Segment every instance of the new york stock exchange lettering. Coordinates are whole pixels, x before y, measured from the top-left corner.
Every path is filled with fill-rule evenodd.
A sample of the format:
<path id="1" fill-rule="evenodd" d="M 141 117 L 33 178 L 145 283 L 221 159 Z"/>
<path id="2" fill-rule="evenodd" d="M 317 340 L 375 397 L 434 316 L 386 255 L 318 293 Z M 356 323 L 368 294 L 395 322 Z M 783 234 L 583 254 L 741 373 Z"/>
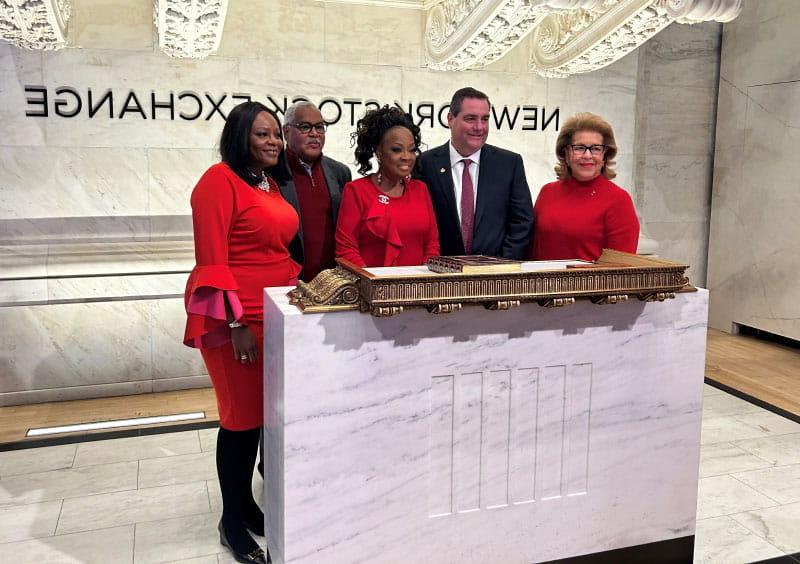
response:
<path id="1" fill-rule="evenodd" d="M 303 95 L 288 96 L 268 94 L 260 98 L 249 93 L 203 93 L 192 91 L 144 92 L 86 88 L 81 89 L 70 86 L 51 87 L 27 85 L 25 115 L 29 117 L 44 117 L 73 118 L 81 115 L 91 119 L 148 120 L 197 120 L 226 119 L 228 110 L 243 101 L 258 100 L 281 116 L 292 103 L 302 100 L 316 102 L 329 126 L 341 123 L 352 127 L 365 111 L 389 103 L 401 108 L 414 117 L 420 127 L 435 128 L 446 128 L 449 103 L 421 101 L 403 104 L 399 102 L 355 97 L 339 98 L 326 96 L 314 101 Z M 498 130 L 557 131 L 559 127 L 559 108 L 547 108 L 533 104 L 495 104 L 491 109 L 492 125 Z"/>

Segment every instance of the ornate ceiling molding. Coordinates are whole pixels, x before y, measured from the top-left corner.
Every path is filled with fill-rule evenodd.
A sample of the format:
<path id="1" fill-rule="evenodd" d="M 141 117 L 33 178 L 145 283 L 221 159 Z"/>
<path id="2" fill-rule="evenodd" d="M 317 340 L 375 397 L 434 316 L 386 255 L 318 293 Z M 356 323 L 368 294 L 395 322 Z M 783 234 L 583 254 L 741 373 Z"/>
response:
<path id="1" fill-rule="evenodd" d="M 57 50 L 67 45 L 67 27 L 71 12 L 72 0 L 0 0 L 0 38 L 22 48 L 36 50 Z"/>
<path id="2" fill-rule="evenodd" d="M 461 70 L 481 67 L 503 56 L 529 33 L 534 32 L 530 58 L 530 70 L 543 76 L 560 77 L 587 72 L 607 66 L 645 42 L 672 22 L 695 23 L 706 21 L 731 21 L 739 14 L 743 0 L 444 0 L 426 11 L 425 47 L 428 66 L 440 70 Z"/>
<path id="3" fill-rule="evenodd" d="M 154 17 L 158 33 L 159 47 L 167 55 L 178 58 L 204 58 L 217 52 L 222 36 L 229 0 L 155 0 L 155 10 Z"/>

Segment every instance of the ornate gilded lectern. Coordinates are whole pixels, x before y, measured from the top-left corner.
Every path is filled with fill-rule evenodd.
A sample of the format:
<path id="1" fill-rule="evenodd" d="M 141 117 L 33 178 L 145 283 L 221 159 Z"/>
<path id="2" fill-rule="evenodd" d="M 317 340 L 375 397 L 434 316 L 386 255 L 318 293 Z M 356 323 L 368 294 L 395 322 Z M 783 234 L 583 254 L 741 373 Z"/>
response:
<path id="1" fill-rule="evenodd" d="M 691 557 L 694 536 L 708 292 L 689 287 L 684 265 L 611 252 L 596 263 L 524 263 L 507 272 L 470 269 L 436 273 L 425 267 L 362 269 L 343 264 L 306 286 L 265 289 L 265 407 L 267 463 L 265 489 L 268 541 L 275 563 L 484 563 L 527 564 L 620 551 L 620 562 L 652 561 L 648 554 L 674 554 L 676 562 Z"/>

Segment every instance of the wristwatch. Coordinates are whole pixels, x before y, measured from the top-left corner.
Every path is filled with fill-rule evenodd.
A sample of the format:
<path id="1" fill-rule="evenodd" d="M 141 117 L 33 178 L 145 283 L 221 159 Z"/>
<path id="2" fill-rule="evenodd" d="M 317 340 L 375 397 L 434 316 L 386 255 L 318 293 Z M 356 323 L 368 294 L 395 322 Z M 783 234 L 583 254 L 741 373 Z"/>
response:
<path id="1" fill-rule="evenodd" d="M 234 328 L 243 327 L 247 325 L 244 323 L 239 322 L 238 320 L 234 320 L 234 321 L 228 323 L 228 326 L 233 329 Z"/>

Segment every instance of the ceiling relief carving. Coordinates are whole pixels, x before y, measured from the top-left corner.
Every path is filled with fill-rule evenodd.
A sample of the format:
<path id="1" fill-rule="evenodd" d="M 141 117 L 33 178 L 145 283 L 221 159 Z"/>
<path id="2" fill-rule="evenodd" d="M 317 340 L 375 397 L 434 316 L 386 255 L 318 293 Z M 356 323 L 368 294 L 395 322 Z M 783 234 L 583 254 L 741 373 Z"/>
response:
<path id="1" fill-rule="evenodd" d="M 204 58 L 215 53 L 219 49 L 229 0 L 155 0 L 154 18 L 158 33 L 159 48 L 167 55 L 178 58 Z"/>
<path id="2" fill-rule="evenodd" d="M 633 50 L 673 22 L 692 24 L 707 21 L 732 21 L 741 11 L 742 0 L 445 0 L 427 10 L 425 34 L 426 59 L 429 67 L 441 70 L 462 70 L 481 67 L 503 56 L 528 34 L 533 33 L 529 67 L 532 71 L 545 77 L 561 77 L 587 72 L 605 67 Z"/>
<path id="3" fill-rule="evenodd" d="M 67 27 L 71 12 L 72 4 L 71 0 L 0 0 L 0 38 L 22 48 L 36 50 L 55 50 L 64 47 L 67 43 Z"/>
<path id="4" fill-rule="evenodd" d="M 482 67 L 502 57 L 533 32 L 529 57 L 531 71 L 546 77 L 562 77 L 602 68 L 635 49 L 672 22 L 692 24 L 707 21 L 731 21 L 739 14 L 743 0 L 335 0 L 341 2 L 417 7 L 425 12 L 424 44 L 427 67 L 440 70 L 462 70 Z M 203 58 L 217 52 L 222 36 L 229 0 L 154 0 L 154 15 L 160 49 L 169 56 L 181 58 Z M 67 46 L 67 28 L 74 0 L 0 0 L 0 38 L 26 49 L 53 50 Z"/>

